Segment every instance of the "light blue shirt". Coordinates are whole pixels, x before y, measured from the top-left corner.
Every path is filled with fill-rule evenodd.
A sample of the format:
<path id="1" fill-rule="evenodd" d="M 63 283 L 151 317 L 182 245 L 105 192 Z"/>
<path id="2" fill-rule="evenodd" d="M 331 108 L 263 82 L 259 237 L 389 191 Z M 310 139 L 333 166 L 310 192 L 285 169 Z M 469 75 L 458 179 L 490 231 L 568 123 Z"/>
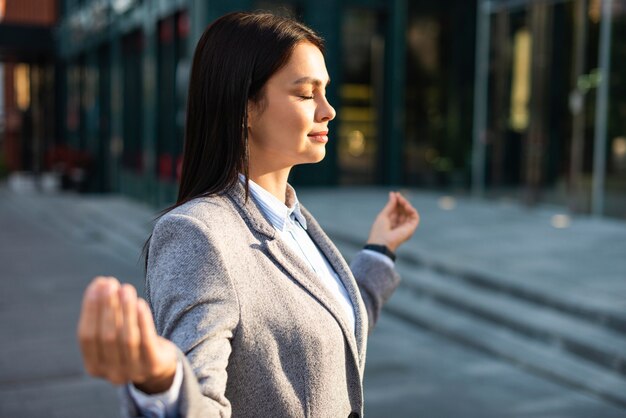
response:
<path id="1" fill-rule="evenodd" d="M 269 192 L 249 179 L 249 188 L 250 194 L 259 207 L 261 211 L 278 233 L 281 239 L 315 272 L 321 284 L 333 294 L 338 302 L 351 329 L 355 330 L 355 316 L 354 309 L 346 289 L 331 265 L 312 240 L 306 231 L 307 227 L 306 220 L 300 210 L 300 206 L 295 191 L 287 187 L 286 202 L 282 202 Z M 135 388 L 132 384 L 128 385 L 130 394 L 143 414 L 148 418 L 164 418 L 176 416 L 178 398 L 182 381 L 182 364 L 179 363 L 173 384 L 168 391 L 160 394 L 147 395 Z M 378 258 L 393 267 L 393 262 L 390 258 L 383 254 L 369 250 L 361 250 L 370 256 Z M 240 181 L 245 181 L 244 175 L 239 174 Z"/>

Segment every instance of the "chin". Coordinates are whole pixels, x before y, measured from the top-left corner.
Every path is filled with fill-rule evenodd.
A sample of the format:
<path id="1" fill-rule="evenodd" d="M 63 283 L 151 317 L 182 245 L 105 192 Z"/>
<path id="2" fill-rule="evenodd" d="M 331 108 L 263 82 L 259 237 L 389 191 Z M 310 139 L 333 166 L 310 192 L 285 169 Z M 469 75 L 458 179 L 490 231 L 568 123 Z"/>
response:
<path id="1" fill-rule="evenodd" d="M 312 162 L 313 163 L 317 163 L 321 162 L 324 158 L 326 154 L 325 147 L 324 147 L 320 152 L 316 153 L 316 156 Z"/>
<path id="2" fill-rule="evenodd" d="M 324 158 L 326 154 L 326 150 L 324 146 L 314 149 L 310 149 L 305 153 L 299 155 L 298 161 L 293 165 L 306 164 L 313 164 L 321 162 Z"/>

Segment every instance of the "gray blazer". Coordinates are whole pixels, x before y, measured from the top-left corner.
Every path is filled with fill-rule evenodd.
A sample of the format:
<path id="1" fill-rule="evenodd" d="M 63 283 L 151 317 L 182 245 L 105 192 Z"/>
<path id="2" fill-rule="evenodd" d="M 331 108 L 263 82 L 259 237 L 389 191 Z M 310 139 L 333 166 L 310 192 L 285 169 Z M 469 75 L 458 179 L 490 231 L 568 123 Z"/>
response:
<path id="1" fill-rule="evenodd" d="M 333 267 L 347 290 L 355 310 L 356 329 L 350 329 L 343 310 L 335 298 L 319 281 L 316 275 L 280 237 L 251 198 L 244 202 L 244 186 L 239 183 L 223 195 L 195 199 L 169 212 L 157 222 L 151 239 L 146 284 L 146 294 L 152 310 L 158 333 L 177 344 L 183 364 L 184 374 L 180 397 L 180 412 L 183 417 L 357 417 L 363 414 L 363 380 L 367 335 L 376 322 L 383 304 L 398 285 L 400 278 L 394 270 L 381 260 L 360 251 L 349 266 L 310 213 L 302 207 L 309 234 Z M 126 389 L 121 389 L 123 416 L 140 416 Z"/>

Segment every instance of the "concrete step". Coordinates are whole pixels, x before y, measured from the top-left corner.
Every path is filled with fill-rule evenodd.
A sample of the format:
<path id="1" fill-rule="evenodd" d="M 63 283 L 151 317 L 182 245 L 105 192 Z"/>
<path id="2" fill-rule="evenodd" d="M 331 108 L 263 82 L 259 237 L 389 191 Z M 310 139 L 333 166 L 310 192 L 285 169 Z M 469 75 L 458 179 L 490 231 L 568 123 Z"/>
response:
<path id="1" fill-rule="evenodd" d="M 530 338 L 559 347 L 565 351 L 578 356 L 626 377 L 626 335 L 622 334 L 555 309 L 526 301 L 507 294 L 483 288 L 478 288 L 462 280 L 450 275 L 444 275 L 427 269 L 411 267 L 401 262 L 396 266 L 404 279 L 403 284 L 407 290 L 419 296 L 424 295 L 446 305 L 465 312 L 476 317 L 513 330 Z"/>
<path id="2" fill-rule="evenodd" d="M 2 196 L 3 204 L 15 212 L 27 215 L 41 227 L 59 235 L 59 239 L 67 239 L 73 242 L 79 242 L 85 245 L 97 245 L 118 258 L 130 263 L 141 262 L 141 250 L 152 229 L 151 212 L 147 209 L 119 197 L 88 197 L 69 194 L 51 195 L 13 195 L 5 191 Z"/>
<path id="3" fill-rule="evenodd" d="M 445 336 L 462 344 L 498 357 L 530 371 L 560 383 L 592 394 L 626 409 L 626 380 L 620 375 L 566 352 L 558 345 L 545 343 L 531 339 L 512 330 L 477 318 L 428 298 L 418 298 L 412 292 L 399 289 L 385 306 L 385 310 L 395 317 Z"/>
<path id="4" fill-rule="evenodd" d="M 617 333 L 626 335 L 626 312 L 617 311 L 576 299 L 571 299 L 551 287 L 543 287 L 532 284 L 524 283 L 494 272 L 474 271 L 413 252 L 402 249 L 399 252 L 399 258 L 403 264 L 416 268 L 423 267 L 446 276 L 451 276 L 463 281 L 474 287 L 509 295 L 517 299 L 565 313 L 570 316 L 579 318 L 610 330 Z M 325 227 L 327 233 L 337 245 L 347 245 L 351 251 L 362 246 L 363 242 L 353 236 Z"/>
<path id="5" fill-rule="evenodd" d="M 427 268 L 404 262 L 402 257 L 397 263 L 396 267 L 403 279 L 400 287 L 384 309 L 395 316 L 469 346 L 499 357 L 562 384 L 589 392 L 626 408 L 626 356 L 626 334 L 560 310 L 508 293 L 477 285 L 451 274 L 446 274 Z M 343 254 L 354 254 L 359 248 L 351 243 L 333 238 Z"/>

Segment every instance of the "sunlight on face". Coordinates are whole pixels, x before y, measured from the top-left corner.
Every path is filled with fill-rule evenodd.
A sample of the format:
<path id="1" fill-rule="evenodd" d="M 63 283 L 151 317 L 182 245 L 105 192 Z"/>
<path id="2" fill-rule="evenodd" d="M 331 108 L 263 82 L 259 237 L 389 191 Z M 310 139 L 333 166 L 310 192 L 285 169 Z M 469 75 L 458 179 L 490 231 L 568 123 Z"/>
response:
<path id="1" fill-rule="evenodd" d="M 287 64 L 268 80 L 264 88 L 264 96 L 258 105 L 249 103 L 249 123 L 250 165 L 263 171 L 274 171 L 291 167 L 298 164 L 321 162 L 325 155 L 325 145 L 328 140 L 328 122 L 335 118 L 335 109 L 327 102 L 325 94 L 326 87 L 330 81 L 322 53 L 317 47 L 307 42 L 302 42 L 296 46 Z"/>

